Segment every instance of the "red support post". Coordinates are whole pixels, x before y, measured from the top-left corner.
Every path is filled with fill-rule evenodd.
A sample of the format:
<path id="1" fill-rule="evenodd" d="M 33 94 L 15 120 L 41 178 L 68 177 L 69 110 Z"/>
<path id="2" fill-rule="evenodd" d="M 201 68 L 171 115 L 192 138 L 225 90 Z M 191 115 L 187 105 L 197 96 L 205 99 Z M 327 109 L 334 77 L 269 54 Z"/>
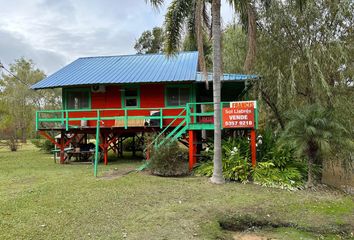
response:
<path id="1" fill-rule="evenodd" d="M 251 145 L 251 155 L 252 167 L 255 168 L 256 166 L 256 133 L 255 129 L 251 129 L 250 135 Z"/>
<path id="2" fill-rule="evenodd" d="M 195 146 L 196 135 L 194 131 L 193 130 L 189 130 L 188 132 L 189 138 L 189 168 L 191 171 L 196 162 L 196 144 Z"/>

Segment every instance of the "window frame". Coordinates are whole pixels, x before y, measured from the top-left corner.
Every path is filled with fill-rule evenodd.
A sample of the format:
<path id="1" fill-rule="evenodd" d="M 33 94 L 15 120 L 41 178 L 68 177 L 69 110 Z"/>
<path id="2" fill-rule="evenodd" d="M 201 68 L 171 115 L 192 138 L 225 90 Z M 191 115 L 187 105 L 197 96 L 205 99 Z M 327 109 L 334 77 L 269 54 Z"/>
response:
<path id="1" fill-rule="evenodd" d="M 124 91 L 121 91 L 121 104 L 122 108 L 140 108 L 140 97 L 141 99 L 140 92 L 140 86 L 130 86 L 126 85 L 128 86 L 123 86 L 121 89 Z M 126 89 L 136 89 L 137 91 L 137 96 L 125 96 Z M 137 103 L 137 105 L 135 106 L 126 106 L 126 100 L 129 99 L 136 99 Z"/>
<path id="2" fill-rule="evenodd" d="M 188 89 L 189 91 L 189 99 L 188 103 L 195 102 L 194 85 L 190 84 L 172 84 L 174 85 L 169 85 L 165 87 L 164 97 L 165 99 L 165 106 L 168 107 L 179 107 L 187 105 L 185 104 L 181 105 L 180 100 L 180 90 L 181 88 Z M 178 105 L 170 105 L 168 102 L 168 89 L 170 88 L 178 88 Z"/>
<path id="3" fill-rule="evenodd" d="M 63 106 L 64 110 L 90 110 L 91 108 L 91 96 L 92 98 L 91 92 L 91 88 L 64 88 L 63 91 L 62 96 L 63 94 Z M 70 93 L 72 93 L 73 92 L 83 92 L 88 93 L 88 107 L 86 108 L 79 108 L 77 109 L 73 108 L 68 108 L 68 98 Z"/>

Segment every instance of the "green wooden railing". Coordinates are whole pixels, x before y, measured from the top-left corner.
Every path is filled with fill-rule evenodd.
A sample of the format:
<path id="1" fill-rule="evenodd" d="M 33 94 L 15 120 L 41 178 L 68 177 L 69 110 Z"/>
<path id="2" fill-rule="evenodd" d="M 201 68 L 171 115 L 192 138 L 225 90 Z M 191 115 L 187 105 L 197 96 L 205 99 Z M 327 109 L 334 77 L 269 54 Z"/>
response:
<path id="1" fill-rule="evenodd" d="M 160 128 L 164 128 L 163 132 L 172 127 L 173 124 L 179 119 L 185 122 L 182 124 L 188 126 L 192 129 L 212 129 L 214 124 L 208 124 L 197 121 L 199 117 L 211 117 L 215 115 L 213 109 L 214 103 L 212 102 L 200 102 L 196 103 L 187 103 L 186 106 L 157 108 L 116 108 L 94 109 L 66 110 L 42 110 L 36 112 L 36 130 L 45 129 L 64 129 L 67 131 L 71 128 L 77 128 L 82 126 L 76 125 L 70 125 L 70 122 L 75 121 L 92 121 L 123 120 L 125 130 L 129 127 L 129 120 L 142 119 L 159 120 Z M 230 105 L 230 102 L 220 102 L 220 113 L 222 117 L 222 108 Z M 155 116 L 144 114 L 142 114 L 147 111 L 159 111 L 159 115 Z M 256 108 L 255 115 L 256 130 L 258 127 L 258 108 Z M 42 126 L 42 123 L 53 123 L 58 125 L 56 126 Z M 71 116 L 76 113 L 81 113 L 91 116 L 78 116 L 80 117 Z M 179 110 L 179 112 L 174 114 L 166 113 L 170 110 Z M 167 126 L 164 126 L 164 120 L 172 120 Z M 201 105 L 204 105 L 204 112 L 200 112 Z M 129 114 L 136 112 L 134 116 Z"/>
<path id="2" fill-rule="evenodd" d="M 198 118 L 203 117 L 210 117 L 214 116 L 214 102 L 200 102 L 198 103 L 187 103 L 186 106 L 180 107 L 148 108 L 121 108 L 93 109 L 71 110 L 44 110 L 36 112 L 36 130 L 42 130 L 46 129 L 41 126 L 42 123 L 55 123 L 59 124 L 58 130 L 65 129 L 67 131 L 71 128 L 77 128 L 82 126 L 70 126 L 70 122 L 75 121 L 96 121 L 94 126 L 96 127 L 96 142 L 94 168 L 94 176 L 97 176 L 97 170 L 99 154 L 99 138 L 101 123 L 101 121 L 110 120 L 123 120 L 125 129 L 129 128 L 128 124 L 130 119 L 142 119 L 159 120 L 159 127 L 163 129 L 155 139 L 145 148 L 148 149 L 152 146 L 159 147 L 172 141 L 176 140 L 184 134 L 188 129 L 193 130 L 211 130 L 215 128 L 213 122 L 206 123 L 204 122 L 200 122 Z M 255 118 L 255 128 L 258 129 L 258 107 L 256 101 Z M 220 102 L 220 114 L 222 119 L 222 110 L 225 106 L 229 107 L 230 102 Z M 75 113 L 84 113 L 94 116 L 83 116 L 78 117 L 70 116 Z M 159 115 L 142 114 L 147 111 L 159 111 Z M 179 112 L 172 115 L 165 112 L 171 110 L 179 110 Z M 171 120 L 167 126 L 164 127 L 163 120 L 169 119 Z M 133 110 L 136 114 L 141 112 L 141 115 L 129 115 Z M 201 113 L 201 105 L 203 105 L 204 111 Z M 54 126 L 46 128 L 49 129 L 54 129 Z M 104 116 L 106 115 L 113 115 L 111 116 Z"/>
<path id="3" fill-rule="evenodd" d="M 163 120 L 169 119 L 172 120 L 177 117 L 184 120 L 187 116 L 181 116 L 177 114 L 165 114 L 163 113 L 169 110 L 178 110 L 181 112 L 185 110 L 185 107 L 166 107 L 162 108 L 116 108 L 94 109 L 65 110 L 42 110 L 36 112 L 36 130 L 56 128 L 60 129 L 65 128 L 67 131 L 71 128 L 76 128 L 81 126 L 75 125 L 70 126 L 70 122 L 77 121 L 94 121 L 101 120 L 99 121 L 116 120 L 123 120 L 125 129 L 129 128 L 128 124 L 129 120 L 138 119 L 142 119 L 159 120 L 160 124 L 159 128 L 163 128 Z M 142 114 L 147 111 L 159 111 L 160 115 L 154 116 L 147 114 Z M 58 125 L 56 126 L 50 126 L 48 127 L 40 125 L 43 123 L 53 123 Z M 91 116 L 71 116 L 76 113 L 86 114 Z M 135 112 L 134 116 L 129 114 Z"/>

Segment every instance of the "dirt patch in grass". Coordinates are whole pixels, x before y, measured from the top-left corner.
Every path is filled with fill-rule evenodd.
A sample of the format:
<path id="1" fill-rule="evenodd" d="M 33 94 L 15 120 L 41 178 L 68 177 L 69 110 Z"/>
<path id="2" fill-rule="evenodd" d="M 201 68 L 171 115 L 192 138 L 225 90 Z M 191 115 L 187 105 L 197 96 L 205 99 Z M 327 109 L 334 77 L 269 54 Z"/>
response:
<path id="1" fill-rule="evenodd" d="M 111 169 L 103 173 L 103 174 L 100 178 L 100 179 L 111 180 L 119 178 L 129 174 L 130 173 L 134 172 L 136 168 L 134 167 L 126 167 L 122 168 L 117 168 Z"/>
<path id="2" fill-rule="evenodd" d="M 337 224 L 330 226 L 320 226 L 322 227 L 314 226 L 303 226 L 298 224 L 294 222 L 287 222 L 270 216 L 270 215 L 260 212 L 252 214 L 238 214 L 230 216 L 223 218 L 219 221 L 220 227 L 225 230 L 234 232 L 232 233 L 233 239 L 250 240 L 277 239 L 268 236 L 256 234 L 255 232 L 266 230 L 268 233 L 272 233 L 276 229 L 290 229 L 290 231 L 296 231 L 311 235 L 318 236 L 334 235 L 339 237 L 340 239 L 344 238 L 345 239 L 353 237 L 353 230 L 349 224 Z"/>

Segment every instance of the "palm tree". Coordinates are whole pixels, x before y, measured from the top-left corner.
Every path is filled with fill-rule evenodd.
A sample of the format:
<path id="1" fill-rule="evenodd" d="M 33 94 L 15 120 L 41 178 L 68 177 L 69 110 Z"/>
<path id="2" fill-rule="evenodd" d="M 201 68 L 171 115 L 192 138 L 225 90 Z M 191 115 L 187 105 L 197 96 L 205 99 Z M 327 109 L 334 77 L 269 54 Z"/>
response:
<path id="1" fill-rule="evenodd" d="M 221 184 L 225 182 L 222 172 L 222 158 L 221 135 L 221 117 L 220 113 L 221 111 L 220 107 L 221 97 L 221 84 L 220 79 L 222 72 L 222 61 L 221 38 L 221 15 L 220 17 L 221 4 L 220 0 L 212 0 L 212 25 L 213 47 L 213 92 L 214 114 L 214 139 L 213 174 L 210 180 L 212 183 Z"/>
<path id="2" fill-rule="evenodd" d="M 349 133 L 344 127 L 335 121 L 332 116 L 330 111 L 317 104 L 313 104 L 296 110 L 290 114 L 290 120 L 285 129 L 282 136 L 282 140 L 288 144 L 290 144 L 297 149 L 297 154 L 299 157 L 307 159 L 308 165 L 308 172 L 307 187 L 313 187 L 313 164 L 317 162 L 320 163 L 324 155 L 330 152 L 336 146 L 352 145 Z"/>
<path id="3" fill-rule="evenodd" d="M 165 19 L 165 24 L 166 38 L 165 47 L 167 54 L 172 54 L 178 51 L 181 40 L 181 34 L 184 24 L 188 23 L 190 29 L 195 29 L 199 54 L 199 63 L 204 73 L 206 83 L 208 82 L 204 58 L 203 47 L 203 31 L 207 25 L 208 19 L 207 11 L 205 6 L 208 1 L 202 0 L 173 0 L 169 6 Z M 212 0 L 212 24 L 213 46 L 213 88 L 214 110 L 214 168 L 213 175 L 211 179 L 212 183 L 220 184 L 225 182 L 222 173 L 221 135 L 221 122 L 220 107 L 221 93 L 220 82 L 222 61 L 221 42 L 221 19 L 220 12 L 221 4 L 220 0 Z M 154 7 L 158 7 L 162 5 L 164 1 L 162 0 L 149 0 Z"/>

